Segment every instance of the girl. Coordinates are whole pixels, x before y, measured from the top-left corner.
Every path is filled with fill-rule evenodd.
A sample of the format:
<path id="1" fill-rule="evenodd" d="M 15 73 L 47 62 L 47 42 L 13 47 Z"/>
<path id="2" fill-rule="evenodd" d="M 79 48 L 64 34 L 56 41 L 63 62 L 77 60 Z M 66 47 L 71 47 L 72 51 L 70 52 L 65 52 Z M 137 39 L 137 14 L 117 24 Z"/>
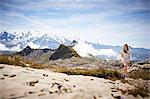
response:
<path id="1" fill-rule="evenodd" d="M 121 60 L 124 65 L 124 69 L 123 69 L 126 76 L 127 76 L 128 71 L 128 67 L 131 62 L 131 61 L 130 57 L 131 59 L 131 53 L 129 49 L 129 47 L 126 43 L 123 47 L 123 49 L 121 53 Z"/>

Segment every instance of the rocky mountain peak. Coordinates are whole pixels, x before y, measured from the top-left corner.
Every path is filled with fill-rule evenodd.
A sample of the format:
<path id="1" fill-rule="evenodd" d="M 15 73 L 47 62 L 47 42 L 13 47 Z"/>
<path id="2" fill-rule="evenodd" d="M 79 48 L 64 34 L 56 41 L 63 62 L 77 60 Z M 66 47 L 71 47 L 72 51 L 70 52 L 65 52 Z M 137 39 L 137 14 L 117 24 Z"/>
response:
<path id="1" fill-rule="evenodd" d="M 80 57 L 78 53 L 71 47 L 67 46 L 63 44 L 61 44 L 57 50 L 56 49 L 55 53 L 50 56 L 49 60 L 51 60 L 64 59 L 74 57 Z"/>

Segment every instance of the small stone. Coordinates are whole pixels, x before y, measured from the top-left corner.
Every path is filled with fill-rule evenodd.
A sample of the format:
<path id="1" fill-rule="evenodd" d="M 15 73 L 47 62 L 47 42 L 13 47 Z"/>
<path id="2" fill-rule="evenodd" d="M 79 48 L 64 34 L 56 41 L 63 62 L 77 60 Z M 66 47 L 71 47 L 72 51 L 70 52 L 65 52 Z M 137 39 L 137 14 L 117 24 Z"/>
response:
<path id="1" fill-rule="evenodd" d="M 62 87 L 62 85 L 58 85 L 58 86 L 59 91 Z"/>
<path id="2" fill-rule="evenodd" d="M 37 96 L 41 96 L 46 95 L 45 93 L 41 93 Z"/>
<path id="3" fill-rule="evenodd" d="M 27 93 L 31 94 L 36 93 L 31 91 Z"/>
<path id="4" fill-rule="evenodd" d="M 3 69 L 4 67 L 5 66 L 0 66 L 0 69 Z"/>
<path id="5" fill-rule="evenodd" d="M 122 82 L 120 80 L 116 80 L 116 84 L 118 84 Z"/>
<path id="6" fill-rule="evenodd" d="M 36 80 L 34 81 L 28 82 L 29 86 L 33 86 L 40 81 Z"/>
<path id="7" fill-rule="evenodd" d="M 57 89 L 55 92 L 56 93 L 58 93 Z"/>
<path id="8" fill-rule="evenodd" d="M 120 94 L 116 93 L 111 93 L 112 96 L 116 99 L 121 99 L 121 98 Z"/>
<path id="9" fill-rule="evenodd" d="M 113 82 L 113 81 L 108 81 L 108 83 L 116 84 Z"/>
<path id="10" fill-rule="evenodd" d="M 55 86 L 53 85 L 58 85 L 59 87 L 60 84 L 55 82 L 54 84 L 53 82 L 51 88 Z"/>
<path id="11" fill-rule="evenodd" d="M 94 79 L 91 79 L 92 82 Z"/>
<path id="12" fill-rule="evenodd" d="M 2 78 L 0 78 L 2 80 L 4 80 L 3 76 Z"/>
<path id="13" fill-rule="evenodd" d="M 117 90 L 113 89 L 112 92 L 117 92 Z"/>
<path id="14" fill-rule="evenodd" d="M 11 75 L 9 75 L 10 78 L 13 77 L 17 76 L 14 74 Z"/>
<path id="15" fill-rule="evenodd" d="M 50 91 L 49 93 L 51 94 L 54 93 Z"/>
<path id="16" fill-rule="evenodd" d="M 69 80 L 64 78 L 65 81 L 69 81 Z"/>
<path id="17" fill-rule="evenodd" d="M 93 98 L 93 99 L 97 99 L 95 95 Z"/>
<path id="18" fill-rule="evenodd" d="M 43 76 L 48 77 L 48 75 L 47 74 L 43 74 Z"/>
<path id="19" fill-rule="evenodd" d="M 9 75 L 4 73 L 3 75 L 5 76 L 9 76 Z"/>

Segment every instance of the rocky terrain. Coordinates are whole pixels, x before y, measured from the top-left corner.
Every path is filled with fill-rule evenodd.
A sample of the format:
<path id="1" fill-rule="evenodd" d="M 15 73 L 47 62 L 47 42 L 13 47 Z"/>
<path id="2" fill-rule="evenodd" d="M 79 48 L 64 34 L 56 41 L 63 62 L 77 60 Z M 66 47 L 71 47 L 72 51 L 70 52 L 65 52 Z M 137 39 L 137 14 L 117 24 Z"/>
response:
<path id="1" fill-rule="evenodd" d="M 28 67 L 23 67 L 11 65 L 0 64 L 0 99 L 17 99 L 15 98 L 23 99 L 140 99 L 144 98 L 145 99 L 149 99 L 149 97 L 145 95 L 144 97 L 143 94 L 138 93 L 138 87 L 129 83 L 124 83 L 119 80 L 114 81 L 106 79 L 93 77 L 91 76 L 73 75 L 69 75 L 61 73 L 52 72 L 51 70 L 47 69 L 35 69 Z M 150 84 L 149 80 L 148 79 L 145 83 Z M 128 79 L 128 81 L 133 82 L 133 79 Z M 143 82 L 143 79 L 139 79 L 140 82 Z"/>
<path id="2" fill-rule="evenodd" d="M 56 49 L 55 53 L 50 56 L 49 60 L 51 60 L 64 59 L 74 57 L 81 57 L 79 55 L 72 47 L 66 46 L 62 44 L 61 44 L 57 50 Z"/>
<path id="3" fill-rule="evenodd" d="M 22 50 L 16 53 L 0 55 L 0 99 L 13 99 L 20 98 L 25 99 L 23 98 L 30 99 L 49 99 L 47 98 L 56 99 L 149 99 L 150 95 L 150 59 L 139 61 L 132 61 L 128 69 L 128 76 L 126 79 L 123 72 L 123 64 L 118 60 L 97 58 L 91 54 L 88 54 L 88 57 L 82 57 L 82 53 L 77 52 L 78 47 L 74 47 L 74 44 L 68 45 L 61 44 L 57 49 L 46 49 L 48 48 L 40 49 L 34 49 L 29 46 L 26 47 Z"/>

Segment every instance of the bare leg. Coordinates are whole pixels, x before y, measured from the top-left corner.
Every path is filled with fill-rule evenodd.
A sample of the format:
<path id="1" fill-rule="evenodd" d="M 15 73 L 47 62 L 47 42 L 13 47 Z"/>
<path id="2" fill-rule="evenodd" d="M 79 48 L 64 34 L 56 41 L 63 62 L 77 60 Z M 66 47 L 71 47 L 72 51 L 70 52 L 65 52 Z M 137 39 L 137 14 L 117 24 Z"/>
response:
<path id="1" fill-rule="evenodd" d="M 127 78 L 128 74 L 128 64 L 125 64 L 124 71 L 124 72 Z"/>
<path id="2" fill-rule="evenodd" d="M 125 62 L 123 70 L 125 78 L 126 77 L 128 77 L 128 64 L 126 63 Z"/>

